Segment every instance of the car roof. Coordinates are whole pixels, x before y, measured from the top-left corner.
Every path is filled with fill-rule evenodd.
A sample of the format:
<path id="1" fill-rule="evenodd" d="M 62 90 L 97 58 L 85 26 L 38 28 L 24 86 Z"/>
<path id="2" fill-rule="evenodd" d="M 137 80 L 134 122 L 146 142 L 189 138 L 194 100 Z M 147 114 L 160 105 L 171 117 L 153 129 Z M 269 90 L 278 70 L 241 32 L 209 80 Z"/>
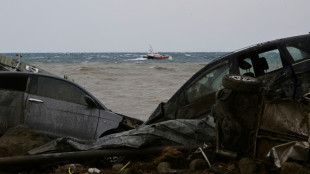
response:
<path id="1" fill-rule="evenodd" d="M 218 64 L 227 60 L 232 56 L 236 54 L 238 54 L 242 52 L 251 52 L 256 50 L 257 49 L 274 45 L 277 45 L 287 43 L 301 39 L 310 39 L 310 34 L 303 34 L 305 35 L 301 35 L 283 38 L 273 40 L 260 43 L 256 44 L 246 47 L 239 49 L 224 55 L 210 62 L 205 66 L 192 75 L 174 94 L 169 100 L 173 100 L 174 97 L 177 96 L 180 91 L 186 86 L 194 81 L 197 77 L 202 75 L 203 72 L 207 70 L 215 64 Z"/>
<path id="2" fill-rule="evenodd" d="M 310 39 L 310 34 L 303 34 L 305 35 L 300 35 L 289 37 L 277 39 L 264 42 L 260 43 L 259 43 L 242 48 L 229 53 L 221 57 L 221 58 L 225 57 L 241 52 L 249 52 L 258 48 L 271 46 L 274 45 L 280 45 L 286 43 L 290 43 L 290 42 L 302 39 Z"/>
<path id="3" fill-rule="evenodd" d="M 14 71 L 0 71 L 0 75 L 16 76 L 41 76 L 51 77 L 59 79 L 63 79 L 55 75 L 50 74 L 49 76 L 49 74 L 35 73 L 28 72 Z"/>

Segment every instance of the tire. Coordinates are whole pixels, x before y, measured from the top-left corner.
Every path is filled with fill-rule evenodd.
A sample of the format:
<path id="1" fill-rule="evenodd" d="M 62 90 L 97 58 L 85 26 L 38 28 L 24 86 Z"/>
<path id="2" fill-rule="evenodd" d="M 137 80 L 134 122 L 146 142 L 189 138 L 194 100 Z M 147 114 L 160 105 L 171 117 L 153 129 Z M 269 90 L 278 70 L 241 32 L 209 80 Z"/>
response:
<path id="1" fill-rule="evenodd" d="M 238 91 L 243 92 L 241 91 L 250 92 L 257 92 L 259 89 L 261 85 L 261 83 L 259 79 L 252 77 L 243 75 L 239 75 L 229 74 L 230 75 L 225 75 L 222 80 L 222 84 L 225 88 L 230 89 L 234 91 Z"/>

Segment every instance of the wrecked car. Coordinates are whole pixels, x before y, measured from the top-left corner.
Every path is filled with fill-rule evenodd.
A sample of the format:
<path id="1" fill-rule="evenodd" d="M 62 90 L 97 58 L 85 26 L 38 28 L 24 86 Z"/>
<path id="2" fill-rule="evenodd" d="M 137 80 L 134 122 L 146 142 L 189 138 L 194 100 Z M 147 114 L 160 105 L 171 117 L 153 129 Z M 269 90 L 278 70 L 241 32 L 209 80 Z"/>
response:
<path id="1" fill-rule="evenodd" d="M 25 62 L 21 61 L 22 55 L 18 54 L 16 54 L 17 58 L 13 58 L 0 54 L 0 71 L 18 71 L 25 72 L 38 73 L 52 75 L 52 74 L 44 70 Z"/>
<path id="2" fill-rule="evenodd" d="M 191 77 L 166 103 L 160 103 L 155 110 L 144 124 L 150 124 L 166 120 L 177 119 L 188 119 L 203 118 L 210 114 L 212 108 L 215 103 L 215 96 L 217 91 L 223 88 L 222 79 L 225 75 L 229 74 L 244 75 L 248 77 L 253 77 L 258 78 L 270 88 L 281 86 L 283 94 L 291 98 L 300 99 L 309 92 L 310 82 L 308 71 L 310 70 L 310 34 L 303 35 L 270 41 L 252 46 L 233 52 L 211 62 Z"/>
<path id="3" fill-rule="evenodd" d="M 307 161 L 309 160 L 307 155 L 310 148 L 309 144 L 310 88 L 310 34 L 280 39 L 259 44 L 233 52 L 208 64 L 194 75 L 169 99 L 167 103 L 161 103 L 144 124 L 150 124 L 166 120 L 179 119 L 192 119 L 203 118 L 211 115 L 214 119 L 216 123 L 216 150 L 217 154 L 232 158 L 243 156 L 248 156 L 262 159 L 266 157 L 273 157 L 277 167 L 280 167 L 283 162 L 289 158 Z"/>
<path id="4" fill-rule="evenodd" d="M 89 141 L 96 140 L 97 138 L 107 134 L 133 129 L 142 123 L 142 121 L 112 112 L 107 108 L 95 97 L 80 86 L 71 81 L 46 74 L 18 72 L 2 71 L 0 74 L 0 132 L 2 135 L 8 129 L 21 124 L 25 125 L 32 129 L 53 137 L 71 137 L 79 141 Z"/>
<path id="5" fill-rule="evenodd" d="M 235 158 L 244 156 L 253 157 L 261 159 L 269 158 L 273 158 L 275 164 L 278 168 L 288 159 L 295 161 L 308 161 L 309 144 L 310 88 L 310 34 L 280 39 L 259 44 L 231 53 L 221 58 L 210 63 L 198 72 L 177 91 L 167 103 L 161 103 L 145 124 L 150 124 L 166 120 L 181 118 L 193 119 L 206 117 L 211 114 L 216 123 L 216 153 L 230 158 Z"/>

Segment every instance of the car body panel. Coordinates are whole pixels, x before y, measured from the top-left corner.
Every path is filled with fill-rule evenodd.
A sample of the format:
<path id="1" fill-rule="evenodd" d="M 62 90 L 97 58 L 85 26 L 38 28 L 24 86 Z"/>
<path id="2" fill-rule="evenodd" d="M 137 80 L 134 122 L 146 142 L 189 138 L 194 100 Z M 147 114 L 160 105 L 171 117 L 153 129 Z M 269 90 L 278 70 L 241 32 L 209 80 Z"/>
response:
<path id="1" fill-rule="evenodd" d="M 114 129 L 121 128 L 118 130 L 124 131 L 122 130 L 124 129 L 119 126 L 125 118 L 121 116 L 107 110 L 102 110 L 101 108 L 98 124 L 98 128 L 96 132 L 96 138 L 100 137 L 107 133 L 107 131 L 111 130 L 115 131 L 116 130 Z"/>
<path id="2" fill-rule="evenodd" d="M 68 102 L 45 97 L 34 95 L 29 95 L 26 101 L 25 114 L 25 124 L 31 128 L 38 130 L 52 136 L 57 137 L 64 136 L 73 137 L 77 135 L 82 139 L 94 139 L 98 121 L 99 117 L 99 109 Z M 35 99 L 43 102 L 34 102 L 29 99 Z"/>
<path id="3" fill-rule="evenodd" d="M 8 91 L 0 89 L 0 134 L 2 134 L 10 127 L 12 127 L 22 123 L 23 119 L 23 107 L 24 93 L 20 91 Z"/>

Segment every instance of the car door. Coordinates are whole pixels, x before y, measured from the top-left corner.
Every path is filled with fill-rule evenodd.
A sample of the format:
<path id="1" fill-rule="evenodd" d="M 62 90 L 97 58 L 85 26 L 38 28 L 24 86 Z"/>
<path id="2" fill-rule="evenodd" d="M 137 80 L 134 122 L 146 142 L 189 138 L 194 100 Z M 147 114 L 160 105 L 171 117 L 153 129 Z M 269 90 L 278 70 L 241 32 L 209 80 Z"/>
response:
<path id="1" fill-rule="evenodd" d="M 0 74 L 0 134 L 2 134 L 8 129 L 23 123 L 23 104 L 24 98 L 27 94 L 26 92 L 28 80 L 28 76 L 26 75 L 15 74 L 15 75 L 4 73 L 5 74 Z"/>
<path id="2" fill-rule="evenodd" d="M 293 41 L 289 42 L 284 45 L 286 51 L 287 51 L 289 58 L 291 58 L 292 62 L 292 66 L 296 80 L 295 85 L 295 97 L 299 99 L 305 96 L 309 103 L 310 101 L 310 49 L 310 37 L 306 37 L 302 38 L 299 38 Z"/>
<path id="3" fill-rule="evenodd" d="M 98 123 L 100 109 L 98 107 L 90 106 L 86 103 L 85 96 L 89 97 L 87 92 L 75 84 L 63 79 L 47 76 L 33 75 L 32 80 L 30 93 L 26 100 L 25 111 L 25 124 L 32 128 L 48 135 L 59 137 L 71 137 L 80 140 L 93 140 L 95 136 Z"/>

